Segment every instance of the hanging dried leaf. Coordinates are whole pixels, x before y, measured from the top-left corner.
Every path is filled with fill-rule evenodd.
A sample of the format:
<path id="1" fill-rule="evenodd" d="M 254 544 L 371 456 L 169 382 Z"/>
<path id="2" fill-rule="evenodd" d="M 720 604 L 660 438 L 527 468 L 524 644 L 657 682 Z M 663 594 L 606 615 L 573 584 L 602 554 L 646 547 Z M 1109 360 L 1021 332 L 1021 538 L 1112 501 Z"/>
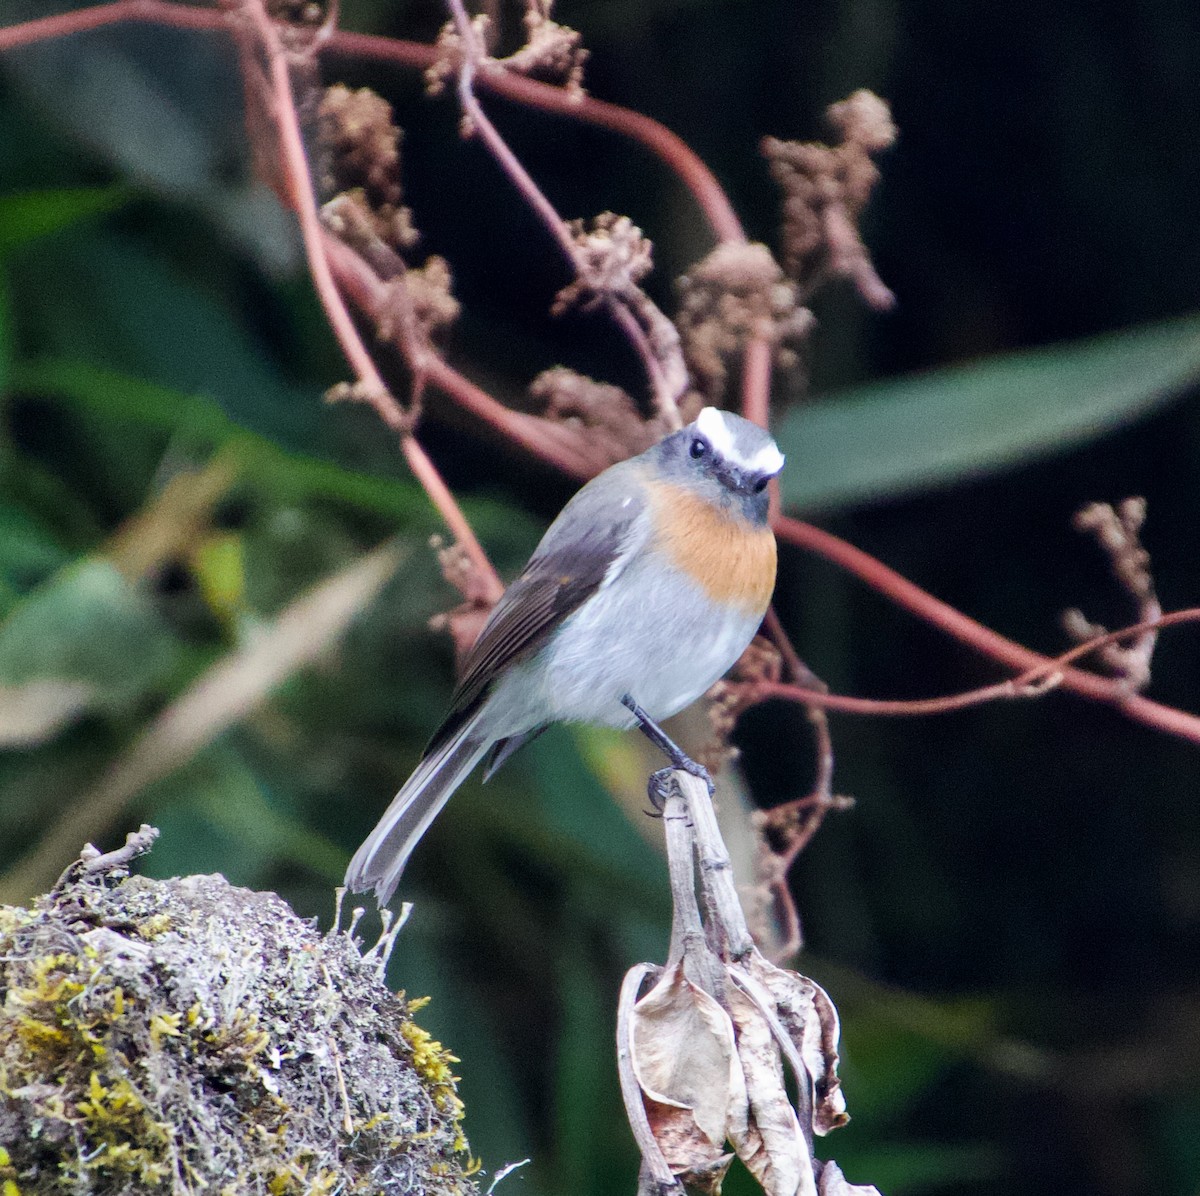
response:
<path id="1" fill-rule="evenodd" d="M 745 1131 L 730 1138 L 738 1156 L 763 1187 L 766 1196 L 817 1196 L 811 1148 L 787 1095 L 779 1049 L 770 1027 L 753 1001 L 732 984 L 726 994 L 737 1033 L 737 1049 L 748 1097 L 749 1121 Z"/>
<path id="2" fill-rule="evenodd" d="M 812 1087 L 812 1130 L 822 1136 L 848 1122 L 845 1099 L 837 1072 L 840 1025 L 835 1007 L 823 989 L 813 981 L 795 972 L 776 967 L 755 951 L 748 960 L 751 976 L 764 986 L 774 1001 L 778 1020 L 793 1042 L 807 1071 Z"/>
<path id="3" fill-rule="evenodd" d="M 735 1046 L 733 1024 L 719 1004 L 685 977 L 681 963 L 666 972 L 657 984 L 634 1007 L 632 1022 L 632 1062 L 655 1136 L 671 1169 L 677 1172 L 713 1162 L 721 1155 L 726 1140 L 745 1120 L 746 1094 Z"/>
<path id="4" fill-rule="evenodd" d="M 830 1161 L 825 1164 L 821 1173 L 819 1185 L 819 1196 L 880 1196 L 878 1189 L 872 1185 L 858 1185 L 848 1183 L 836 1163 Z"/>

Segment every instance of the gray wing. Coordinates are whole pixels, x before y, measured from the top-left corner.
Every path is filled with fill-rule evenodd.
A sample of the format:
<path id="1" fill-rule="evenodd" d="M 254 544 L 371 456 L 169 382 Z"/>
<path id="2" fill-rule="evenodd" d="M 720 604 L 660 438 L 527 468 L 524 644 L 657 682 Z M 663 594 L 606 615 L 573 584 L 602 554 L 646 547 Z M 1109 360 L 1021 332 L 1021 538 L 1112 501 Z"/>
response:
<path id="1" fill-rule="evenodd" d="M 639 518 L 646 511 L 639 476 L 640 464 L 633 459 L 610 468 L 582 488 L 566 506 L 545 534 L 527 565 L 497 603 L 465 661 L 463 674 L 452 699 L 451 712 L 431 742 L 431 751 L 455 731 L 485 697 L 493 681 L 505 667 L 537 650 L 561 623 L 599 589 L 614 562 L 626 548 L 636 547 Z"/>

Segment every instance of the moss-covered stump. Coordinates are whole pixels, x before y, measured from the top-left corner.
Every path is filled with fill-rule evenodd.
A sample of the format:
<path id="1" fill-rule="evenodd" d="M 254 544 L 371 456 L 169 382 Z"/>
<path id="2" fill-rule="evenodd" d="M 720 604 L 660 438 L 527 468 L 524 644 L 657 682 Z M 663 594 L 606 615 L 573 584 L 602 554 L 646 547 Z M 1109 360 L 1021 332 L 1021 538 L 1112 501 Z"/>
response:
<path id="1" fill-rule="evenodd" d="M 139 1193 L 289 1194 L 346 1192 L 454 1194 L 472 1192 L 450 1056 L 410 1019 L 411 1007 L 383 986 L 374 957 L 365 959 L 345 932 L 323 936 L 275 895 L 234 888 L 218 875 L 164 881 L 92 875 L 66 883 L 28 908 L 0 907 L 0 1196 Z"/>

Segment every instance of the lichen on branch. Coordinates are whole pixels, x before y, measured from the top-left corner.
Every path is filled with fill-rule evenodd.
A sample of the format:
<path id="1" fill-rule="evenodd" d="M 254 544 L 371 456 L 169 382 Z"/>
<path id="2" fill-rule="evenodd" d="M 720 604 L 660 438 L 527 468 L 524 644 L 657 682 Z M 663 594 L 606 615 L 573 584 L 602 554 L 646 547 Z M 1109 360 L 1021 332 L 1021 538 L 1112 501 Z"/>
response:
<path id="1" fill-rule="evenodd" d="M 106 870 L 75 865 L 52 893 L 24 908 L 0 906 L 0 1184 L 6 1191 L 65 1196 L 80 1193 L 269 1192 L 277 1196 L 335 1192 L 462 1194 L 474 1193 L 450 1055 L 411 1020 L 414 1006 L 385 988 L 377 959 L 365 958 L 347 932 L 320 933 L 276 896 L 233 887 L 218 875 L 162 880 L 124 876 L 119 858 Z"/>

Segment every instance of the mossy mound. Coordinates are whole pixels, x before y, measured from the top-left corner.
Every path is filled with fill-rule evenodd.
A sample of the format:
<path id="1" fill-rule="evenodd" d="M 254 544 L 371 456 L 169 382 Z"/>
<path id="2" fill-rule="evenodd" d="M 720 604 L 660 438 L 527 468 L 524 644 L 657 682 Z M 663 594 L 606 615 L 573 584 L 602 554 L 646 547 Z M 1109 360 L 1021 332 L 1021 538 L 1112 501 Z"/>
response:
<path id="1" fill-rule="evenodd" d="M 411 1020 L 411 1006 L 383 986 L 376 958 L 363 956 L 347 933 L 321 934 L 274 895 L 235 888 L 218 875 L 164 881 L 94 875 L 69 881 L 28 908 L 0 907 L 0 1194 L 7 1196 L 139 1193 L 306 1194 L 349 1192 L 451 1196 L 473 1192 L 450 1056 Z"/>

